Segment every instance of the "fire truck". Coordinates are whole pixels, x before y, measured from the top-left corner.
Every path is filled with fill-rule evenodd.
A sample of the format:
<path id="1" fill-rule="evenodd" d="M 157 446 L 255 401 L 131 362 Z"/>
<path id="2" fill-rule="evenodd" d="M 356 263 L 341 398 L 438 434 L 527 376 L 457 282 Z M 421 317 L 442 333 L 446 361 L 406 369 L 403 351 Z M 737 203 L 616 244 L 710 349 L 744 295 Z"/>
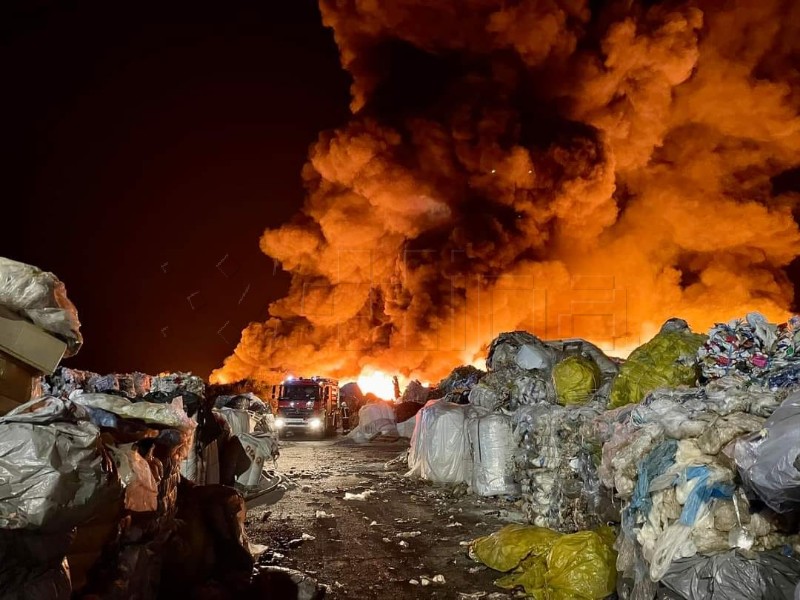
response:
<path id="1" fill-rule="evenodd" d="M 280 384 L 272 387 L 272 396 L 273 406 L 277 405 L 276 426 L 280 432 L 291 430 L 314 434 L 320 437 L 334 435 L 340 426 L 346 432 L 349 428 L 349 417 L 346 405 L 340 401 L 338 381 L 333 379 L 319 377 L 303 378 L 289 377 Z"/>

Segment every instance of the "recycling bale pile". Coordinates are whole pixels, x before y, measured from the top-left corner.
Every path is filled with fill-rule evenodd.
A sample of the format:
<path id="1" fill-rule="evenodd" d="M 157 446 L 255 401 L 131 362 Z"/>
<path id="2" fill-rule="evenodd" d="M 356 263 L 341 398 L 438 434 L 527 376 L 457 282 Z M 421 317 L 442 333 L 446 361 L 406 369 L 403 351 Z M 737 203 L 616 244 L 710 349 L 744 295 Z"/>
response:
<path id="1" fill-rule="evenodd" d="M 596 418 L 595 433 L 602 445 L 601 481 L 623 501 L 620 533 L 617 542 L 620 598 L 647 599 L 658 597 L 697 600 L 702 598 L 729 599 L 791 598 L 800 577 L 800 562 L 796 557 L 800 492 L 800 472 L 796 463 L 800 447 L 800 397 L 789 384 L 782 387 L 769 385 L 774 372 L 794 367 L 797 323 L 772 326 L 760 315 L 750 314 L 746 318 L 713 327 L 708 338 L 698 345 L 693 361 L 688 360 L 685 343 L 661 351 L 674 357 L 673 373 L 683 371 L 682 386 L 645 390 L 643 401 L 613 409 Z M 696 374 L 694 383 L 687 380 L 693 369 Z M 648 352 L 655 344 L 642 347 Z M 636 390 L 626 383 L 625 390 Z"/>
<path id="2" fill-rule="evenodd" d="M 544 342 L 525 331 L 501 334 L 491 345 L 486 363 L 490 373 L 471 391 L 470 400 L 480 406 L 503 412 L 513 421 L 515 446 L 512 468 L 523 499 L 523 512 L 530 523 L 562 532 L 574 532 L 596 527 L 607 520 L 601 509 L 603 501 L 595 465 L 600 450 L 592 442 L 592 423 L 605 407 L 609 387 L 618 367 L 596 347 L 584 340 Z"/>

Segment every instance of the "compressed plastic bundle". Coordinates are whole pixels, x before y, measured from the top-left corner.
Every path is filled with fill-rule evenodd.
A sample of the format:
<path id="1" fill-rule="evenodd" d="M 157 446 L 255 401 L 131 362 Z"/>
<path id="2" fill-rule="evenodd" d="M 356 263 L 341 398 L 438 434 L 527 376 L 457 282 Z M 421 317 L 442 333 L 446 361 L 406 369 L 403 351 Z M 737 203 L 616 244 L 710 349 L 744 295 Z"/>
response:
<path id="1" fill-rule="evenodd" d="M 521 406 L 530 406 L 549 401 L 555 395 L 550 381 L 546 379 L 542 373 L 537 371 L 526 371 L 516 366 L 512 366 L 487 374 L 473 390 L 478 390 L 470 394 L 470 403 L 493 410 L 507 405 L 512 411 Z"/>
<path id="2" fill-rule="evenodd" d="M 687 329 L 678 331 L 663 330 L 651 340 L 633 351 L 626 362 L 620 367 L 620 371 L 611 388 L 610 395 L 609 408 L 616 408 L 627 404 L 640 402 L 648 392 L 662 386 L 673 387 L 684 385 L 694 385 L 698 375 L 696 356 L 698 349 L 704 342 L 705 336 L 693 333 Z"/>
<path id="3" fill-rule="evenodd" d="M 479 383 L 471 389 L 468 397 L 470 404 L 489 410 L 495 410 L 499 408 L 504 404 L 505 400 L 499 391 L 488 385 L 483 383 Z"/>
<path id="4" fill-rule="evenodd" d="M 478 383 L 485 374 L 485 372 L 470 365 L 465 365 L 455 369 L 444 379 L 437 386 L 438 390 L 444 394 L 461 393 L 470 390 L 474 385 Z"/>
<path id="5" fill-rule="evenodd" d="M 552 376 L 557 400 L 561 405 L 584 404 L 590 400 L 592 395 L 598 388 L 601 376 L 599 368 L 593 360 L 577 356 L 569 357 L 555 365 L 552 371 Z"/>
<path id="6" fill-rule="evenodd" d="M 35 324 L 65 341 L 68 346 L 66 356 L 71 356 L 78 352 L 82 344 L 82 339 L 77 310 L 67 297 L 65 286 L 54 274 L 42 271 L 36 267 L 5 258 L 0 256 L 0 305 L 29 319 Z"/>
<path id="7" fill-rule="evenodd" d="M 521 525 L 508 525 L 499 531 L 473 542 L 471 552 L 475 559 L 495 570 L 509 573 L 495 582 L 501 588 L 512 589 L 521 585 L 527 594 L 535 598 L 558 600 L 601 600 L 614 592 L 616 584 L 615 553 L 612 547 L 614 537 L 611 529 L 603 527 L 595 531 L 582 531 L 571 534 L 562 534 L 545 528 Z"/>
<path id="8" fill-rule="evenodd" d="M 752 509 L 732 470 L 732 455 L 742 441 L 735 440 L 748 432 L 763 430 L 765 423 L 764 417 L 775 405 L 775 395 L 757 387 L 735 388 L 742 379 L 724 378 L 704 388 L 660 389 L 654 391 L 640 404 L 621 408 L 597 420 L 595 431 L 604 434 L 600 475 L 605 485 L 612 486 L 623 501 L 618 568 L 630 592 L 622 597 L 653 598 L 656 585 L 680 559 L 708 556 L 737 549 L 760 552 L 799 542 L 800 538 L 780 533 L 776 523 Z M 780 480 L 779 465 L 761 465 L 757 472 L 762 479 Z M 786 423 L 792 420 L 784 415 L 775 417 Z"/>
<path id="9" fill-rule="evenodd" d="M 511 367 L 515 367 L 527 370 L 549 370 L 559 357 L 557 351 L 548 346 L 535 336 L 527 332 L 521 331 L 503 333 L 491 342 L 486 361 L 487 369 L 491 372 Z"/>
<path id="10" fill-rule="evenodd" d="M 452 404 L 442 400 L 429 401 L 416 417 L 416 423 L 411 440 L 408 460 L 409 470 L 405 476 L 416 477 L 439 483 L 458 483 L 470 481 L 472 460 L 469 452 L 465 424 L 465 420 L 468 406 Z"/>
<path id="11" fill-rule="evenodd" d="M 467 427 L 473 462 L 471 486 L 473 491 L 480 496 L 512 495 L 519 492 L 519 488 L 514 479 L 514 456 L 516 445 L 512 432 L 512 420 L 508 415 L 496 414 L 474 414 L 468 419 Z"/>
<path id="12" fill-rule="evenodd" d="M 427 400 L 429 389 L 428 387 L 424 386 L 417 380 L 413 380 L 409 382 L 404 391 L 401 398 L 402 402 L 412 402 L 422 404 L 424 404 Z"/>
<path id="13" fill-rule="evenodd" d="M 525 517 L 535 525 L 563 531 L 575 531 L 594 527 L 604 521 L 598 513 L 600 498 L 600 483 L 595 465 L 598 448 L 592 443 L 592 427 L 600 409 L 594 406 L 577 406 L 563 407 L 559 405 L 543 404 L 518 409 L 514 416 L 518 449 L 515 456 L 516 479 L 520 483 Z"/>
<path id="14" fill-rule="evenodd" d="M 708 379 L 721 377 L 731 373 L 740 373 L 752 377 L 756 377 L 767 371 L 796 360 L 796 350 L 800 345 L 800 319 L 794 317 L 787 323 L 780 326 L 768 322 L 764 316 L 756 312 L 751 312 L 741 319 L 736 319 L 726 323 L 718 323 L 710 330 L 708 339 L 698 352 L 702 374 Z"/>
<path id="15" fill-rule="evenodd" d="M 203 379 L 190 373 L 185 373 L 179 372 L 175 373 L 162 374 L 152 378 L 151 385 L 151 393 L 175 394 L 190 393 L 200 396 L 205 396 L 205 383 Z"/>

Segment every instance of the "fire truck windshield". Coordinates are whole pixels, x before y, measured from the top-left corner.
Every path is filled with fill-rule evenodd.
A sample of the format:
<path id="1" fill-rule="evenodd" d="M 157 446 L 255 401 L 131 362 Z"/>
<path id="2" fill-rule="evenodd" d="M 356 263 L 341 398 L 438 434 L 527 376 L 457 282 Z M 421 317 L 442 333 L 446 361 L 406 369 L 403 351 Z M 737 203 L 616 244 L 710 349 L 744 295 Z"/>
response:
<path id="1" fill-rule="evenodd" d="M 298 401 L 319 400 L 320 386 L 312 385 L 298 385 L 296 386 L 284 386 L 283 393 L 281 399 L 285 399 L 289 400 Z"/>

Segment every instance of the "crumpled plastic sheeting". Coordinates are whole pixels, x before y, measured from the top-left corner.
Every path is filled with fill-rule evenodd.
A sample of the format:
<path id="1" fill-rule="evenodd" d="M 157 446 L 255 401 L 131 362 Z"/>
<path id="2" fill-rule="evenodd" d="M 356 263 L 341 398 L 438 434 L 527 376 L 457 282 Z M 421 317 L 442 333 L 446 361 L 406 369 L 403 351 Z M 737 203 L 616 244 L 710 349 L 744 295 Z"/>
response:
<path id="1" fill-rule="evenodd" d="M 152 423 L 189 432 L 193 431 L 197 424 L 185 414 L 182 401 L 176 397 L 171 404 L 144 402 L 132 402 L 120 396 L 105 394 L 82 393 L 79 391 L 70 395 L 70 400 L 78 405 L 95 409 L 100 409 L 118 415 L 125 418 L 138 419 L 148 423 Z"/>
<path id="2" fill-rule="evenodd" d="M 495 410 L 503 406 L 506 400 L 496 389 L 484 383 L 479 383 L 471 389 L 468 397 L 470 404 L 489 410 Z"/>
<path id="3" fill-rule="evenodd" d="M 516 455 L 517 476 L 524 502 L 523 509 L 528 520 L 536 525 L 563 531 L 574 531 L 591 528 L 599 524 L 598 510 L 600 485 L 595 466 L 595 457 L 599 450 L 592 442 L 592 425 L 601 408 L 592 405 L 568 407 L 547 404 L 522 408 L 514 414 L 516 425 L 515 433 L 519 448 Z"/>
<path id="4" fill-rule="evenodd" d="M 458 483 L 470 481 L 472 464 L 465 424 L 468 410 L 476 410 L 467 405 L 457 405 L 441 400 L 429 401 L 416 415 L 416 423 L 410 443 L 408 462 L 409 470 L 405 477 L 417 477 L 439 483 Z"/>
<path id="5" fill-rule="evenodd" d="M 514 480 L 514 455 L 516 447 L 512 433 L 512 420 L 508 415 L 496 414 L 474 415 L 467 420 L 467 426 L 473 461 L 471 486 L 473 491 L 481 496 L 513 495 L 519 492 L 519 487 Z"/>
<path id="6" fill-rule="evenodd" d="M 673 598 L 684 600 L 792 600 L 800 575 L 800 561 L 774 552 L 746 554 L 736 550 L 708 557 L 697 557 L 675 561 L 660 582 L 674 594 Z"/>
<path id="7" fill-rule="evenodd" d="M 135 512 L 157 511 L 158 501 L 158 483 L 147 462 L 139 453 L 133 444 L 124 444 L 116 447 L 108 445 L 108 450 L 114 461 L 120 481 L 125 490 L 125 508 Z"/>
<path id="8" fill-rule="evenodd" d="M 549 370 L 558 358 L 558 353 L 535 336 L 524 331 L 501 333 L 490 345 L 486 361 L 487 368 L 490 372 L 512 367 L 527 369 Z"/>
<path id="9" fill-rule="evenodd" d="M 151 384 L 151 393 L 157 393 L 159 392 L 167 394 L 188 392 L 200 396 L 205 396 L 205 383 L 203 379 L 190 373 L 177 372 L 153 377 Z"/>
<path id="10" fill-rule="evenodd" d="M 776 534 L 775 526 L 758 514 L 749 514 L 748 504 L 740 489 L 736 489 L 729 455 L 732 440 L 750 431 L 760 430 L 777 403 L 778 395 L 737 375 L 719 379 L 702 388 L 660 388 L 649 393 L 641 403 L 606 412 L 595 420 L 594 431 L 603 448 L 599 475 L 605 485 L 614 488 L 624 503 L 621 534 L 617 544 L 623 583 L 634 586 L 621 597 L 651 600 L 655 592 L 654 582 L 659 580 L 676 560 L 697 555 L 718 553 L 740 548 L 762 551 L 796 541 L 794 537 Z M 673 465 L 661 460 L 667 448 L 675 448 Z"/>
<path id="11" fill-rule="evenodd" d="M 379 435 L 394 436 L 398 436 L 394 413 L 389 405 L 384 402 L 380 401 L 364 405 L 359 411 L 358 428 L 369 440 Z"/>
<path id="12" fill-rule="evenodd" d="M 475 559 L 492 568 L 509 574 L 496 581 L 498 587 L 511 589 L 521 585 L 529 595 L 540 600 L 599 600 L 607 597 L 614 591 L 616 582 L 615 553 L 612 548 L 613 532 L 608 528 L 603 527 L 595 531 L 582 531 L 571 534 L 561 534 L 546 528 L 518 525 L 509 525 L 491 535 L 474 541 L 471 547 L 471 552 Z"/>
<path id="13" fill-rule="evenodd" d="M 77 310 L 67 296 L 65 286 L 54 274 L 42 271 L 35 267 L 0 256 L 0 305 L 29 319 L 38 326 L 64 340 L 68 346 L 66 356 L 71 356 L 77 353 L 83 343 Z"/>
<path id="14" fill-rule="evenodd" d="M 765 422 L 762 430 L 751 436 L 738 440 L 734 448 L 734 454 L 736 465 L 746 487 L 753 492 L 771 508 L 780 513 L 786 513 L 800 508 L 800 474 L 797 463 L 800 456 L 800 391 L 788 397 L 774 413 Z"/>
<path id="15" fill-rule="evenodd" d="M 478 385 L 487 387 L 492 390 L 497 398 L 496 408 L 508 406 L 511 410 L 515 410 L 521 406 L 531 406 L 555 399 L 555 392 L 551 382 L 542 372 L 534 370 L 526 371 L 516 366 L 512 366 L 501 370 L 494 371 L 485 376 Z M 485 404 L 478 404 L 487 408 Z M 475 398 L 486 399 L 479 396 Z"/>
<path id="16" fill-rule="evenodd" d="M 34 527 L 45 527 L 53 529 L 69 529 L 90 515 L 99 499 L 107 499 L 103 492 L 112 487 L 112 479 L 102 468 L 106 459 L 101 449 L 99 428 L 90 422 L 78 420 L 70 403 L 50 397 L 26 403 L 0 419 L 0 528 L 15 529 Z"/>
<path id="17" fill-rule="evenodd" d="M 718 323 L 710 330 L 708 341 L 697 351 L 703 376 L 708 379 L 720 377 L 733 372 L 741 373 L 753 378 L 760 376 L 769 370 L 785 366 L 790 362 L 797 360 L 797 352 L 800 347 L 800 317 L 792 317 L 787 324 L 775 325 L 767 322 L 766 318 L 758 312 L 751 312 L 741 319 L 736 319 L 726 323 Z"/>
<path id="18" fill-rule="evenodd" d="M 423 404 L 427 401 L 429 390 L 429 388 L 424 386 L 417 380 L 411 380 L 403 391 L 401 402 L 413 402 Z"/>
<path id="19" fill-rule="evenodd" d="M 480 381 L 485 374 L 485 372 L 470 365 L 465 365 L 455 369 L 444 379 L 437 386 L 438 390 L 446 395 L 455 393 L 459 394 L 469 390 Z"/>
<path id="20" fill-rule="evenodd" d="M 627 404 L 640 402 L 649 391 L 665 386 L 693 385 L 697 378 L 696 353 L 706 338 L 702 335 L 693 333 L 687 329 L 680 331 L 662 331 L 649 341 L 632 352 L 627 361 L 620 367 L 620 371 L 611 388 L 609 403 L 609 408 L 616 408 Z"/>

